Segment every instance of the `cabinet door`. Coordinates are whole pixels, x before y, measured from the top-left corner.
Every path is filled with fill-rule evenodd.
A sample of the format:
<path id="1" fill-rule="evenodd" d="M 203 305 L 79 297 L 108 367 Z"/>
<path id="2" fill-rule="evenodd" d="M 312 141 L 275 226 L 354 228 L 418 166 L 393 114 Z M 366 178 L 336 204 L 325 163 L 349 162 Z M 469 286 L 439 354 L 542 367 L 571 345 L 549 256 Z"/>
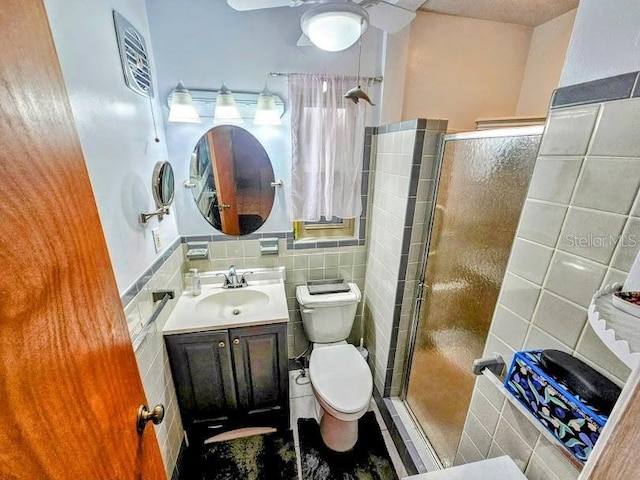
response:
<path id="1" fill-rule="evenodd" d="M 171 335 L 165 337 L 179 404 L 183 418 L 188 426 L 195 421 L 215 421 L 226 420 L 230 412 L 237 408 L 235 387 L 232 368 L 229 338 L 227 331 Z"/>
<path id="2" fill-rule="evenodd" d="M 239 407 L 251 414 L 280 410 L 284 414 L 288 405 L 288 365 L 286 324 L 278 324 L 255 327 L 239 328 L 229 330 L 233 345 L 233 358 L 237 381 Z"/>

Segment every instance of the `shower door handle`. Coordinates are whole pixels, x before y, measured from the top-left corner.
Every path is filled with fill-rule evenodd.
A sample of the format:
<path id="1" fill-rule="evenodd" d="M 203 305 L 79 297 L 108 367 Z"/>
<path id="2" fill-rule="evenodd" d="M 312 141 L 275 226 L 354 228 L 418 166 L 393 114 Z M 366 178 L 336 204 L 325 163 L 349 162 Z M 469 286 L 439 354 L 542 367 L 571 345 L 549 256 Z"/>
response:
<path id="1" fill-rule="evenodd" d="M 309 314 L 310 314 L 315 312 L 315 309 L 302 309 L 302 313 Z"/>

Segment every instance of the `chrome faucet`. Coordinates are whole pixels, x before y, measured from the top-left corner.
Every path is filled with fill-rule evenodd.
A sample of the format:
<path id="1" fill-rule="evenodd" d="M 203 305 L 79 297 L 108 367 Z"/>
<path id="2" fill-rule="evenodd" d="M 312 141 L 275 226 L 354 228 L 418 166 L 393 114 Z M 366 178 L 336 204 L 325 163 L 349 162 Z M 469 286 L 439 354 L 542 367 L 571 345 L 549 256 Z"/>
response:
<path id="1" fill-rule="evenodd" d="M 230 265 L 228 274 L 220 273 L 217 275 L 222 275 L 225 277 L 224 282 L 222 288 L 231 289 L 244 287 L 248 286 L 245 276 L 248 273 L 254 273 L 251 271 L 247 271 L 243 273 L 239 279 L 234 265 Z"/>

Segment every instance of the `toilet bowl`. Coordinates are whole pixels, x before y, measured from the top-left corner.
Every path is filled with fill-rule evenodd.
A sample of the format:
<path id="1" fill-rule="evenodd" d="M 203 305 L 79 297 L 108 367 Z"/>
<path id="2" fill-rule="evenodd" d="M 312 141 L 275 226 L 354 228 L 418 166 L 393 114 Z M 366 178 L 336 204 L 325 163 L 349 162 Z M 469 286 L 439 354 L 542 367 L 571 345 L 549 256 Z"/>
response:
<path id="1" fill-rule="evenodd" d="M 365 360 L 355 347 L 344 342 L 338 344 L 324 345 L 314 345 L 310 359 L 309 372 L 313 392 L 324 413 L 320 422 L 320 429 L 323 440 L 327 446 L 333 450 L 342 452 L 352 449 L 358 438 L 358 421 L 368 409 L 372 394 L 373 383 L 371 373 Z"/>
<path id="2" fill-rule="evenodd" d="M 309 340 L 314 342 L 309 364 L 309 375 L 314 395 L 323 410 L 320 426 L 321 435 L 326 446 L 335 451 L 343 452 L 352 449 L 358 438 L 358 420 L 368 409 L 372 394 L 373 386 L 372 374 L 365 360 L 356 348 L 345 341 L 351 330 L 355 317 L 356 308 L 361 296 L 357 285 L 349 283 L 350 291 L 320 295 L 311 295 L 305 285 L 297 287 L 296 295 L 300 308 L 305 332 Z"/>

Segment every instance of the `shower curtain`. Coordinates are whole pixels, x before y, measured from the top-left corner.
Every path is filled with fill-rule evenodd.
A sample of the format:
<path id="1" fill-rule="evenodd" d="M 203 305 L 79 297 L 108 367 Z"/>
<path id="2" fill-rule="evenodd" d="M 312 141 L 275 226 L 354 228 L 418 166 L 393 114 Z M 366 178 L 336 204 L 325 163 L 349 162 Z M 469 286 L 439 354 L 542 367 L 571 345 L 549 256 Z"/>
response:
<path id="1" fill-rule="evenodd" d="M 294 75 L 289 78 L 289 97 L 291 104 L 292 159 L 292 177 L 290 217 L 292 221 L 319 221 L 322 217 L 329 219 L 336 217 L 345 219 L 359 217 L 362 211 L 361 190 L 362 161 L 364 145 L 365 107 L 363 103 L 355 104 L 343 97 L 344 93 L 358 83 L 355 77 L 315 75 Z"/>

